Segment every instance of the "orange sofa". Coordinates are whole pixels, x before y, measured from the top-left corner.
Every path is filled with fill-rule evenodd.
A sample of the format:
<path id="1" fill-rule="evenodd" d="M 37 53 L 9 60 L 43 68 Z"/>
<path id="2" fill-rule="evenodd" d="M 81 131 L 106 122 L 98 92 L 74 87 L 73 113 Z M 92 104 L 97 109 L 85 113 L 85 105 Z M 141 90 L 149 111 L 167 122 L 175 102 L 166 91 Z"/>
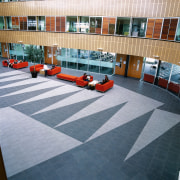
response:
<path id="1" fill-rule="evenodd" d="M 61 72 L 61 67 L 56 66 L 54 69 L 47 70 L 47 75 L 54 75 Z"/>
<path id="2" fill-rule="evenodd" d="M 41 71 L 39 70 L 44 68 L 44 65 L 42 64 L 39 64 L 35 65 L 35 71 L 37 72 Z M 30 72 L 34 71 L 34 65 L 32 66 L 30 66 Z"/>
<path id="3" fill-rule="evenodd" d="M 69 74 L 64 74 L 61 73 L 56 75 L 57 77 L 57 78 L 70 81 L 75 82 L 78 77 L 77 76 L 67 75 Z"/>
<path id="4" fill-rule="evenodd" d="M 13 68 L 16 69 L 18 69 L 23 68 L 28 66 L 28 62 L 21 62 L 17 64 L 13 64 Z"/>
<path id="5" fill-rule="evenodd" d="M 76 79 L 76 85 L 79 86 L 83 87 L 87 85 L 88 85 L 88 81 L 84 81 L 83 78 L 83 76 L 79 77 Z M 90 82 L 93 81 L 93 76 L 90 76 Z"/>
<path id="6" fill-rule="evenodd" d="M 114 83 L 114 81 L 113 80 L 109 80 L 109 81 L 103 84 L 96 84 L 95 89 L 98 91 L 104 92 L 113 87 Z"/>
<path id="7" fill-rule="evenodd" d="M 7 67 L 8 65 L 7 60 L 3 60 L 2 63 L 3 66 Z M 18 60 L 13 59 L 9 59 L 9 63 L 14 63 L 16 61 L 17 63 Z"/>

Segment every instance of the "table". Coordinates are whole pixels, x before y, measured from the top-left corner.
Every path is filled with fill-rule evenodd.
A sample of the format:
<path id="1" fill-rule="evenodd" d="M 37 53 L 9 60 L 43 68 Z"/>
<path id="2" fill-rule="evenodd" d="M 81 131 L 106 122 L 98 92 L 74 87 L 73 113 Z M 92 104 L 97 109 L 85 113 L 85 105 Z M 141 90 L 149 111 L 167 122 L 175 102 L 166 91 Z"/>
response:
<path id="1" fill-rule="evenodd" d="M 47 76 L 45 75 L 47 75 L 45 71 L 49 70 L 47 69 L 40 69 L 40 71 L 39 71 L 41 75 Z"/>
<path id="2" fill-rule="evenodd" d="M 95 85 L 99 83 L 99 81 L 98 80 L 94 80 L 88 83 L 88 87 L 92 90 L 96 89 L 95 88 Z"/>

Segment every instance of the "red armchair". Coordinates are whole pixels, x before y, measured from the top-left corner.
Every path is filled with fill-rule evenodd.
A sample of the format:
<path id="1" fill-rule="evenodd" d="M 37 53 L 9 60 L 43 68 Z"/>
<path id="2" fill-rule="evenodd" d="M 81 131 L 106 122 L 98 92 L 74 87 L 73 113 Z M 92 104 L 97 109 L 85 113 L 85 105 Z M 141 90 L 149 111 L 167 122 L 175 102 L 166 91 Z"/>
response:
<path id="1" fill-rule="evenodd" d="M 47 75 L 54 75 L 61 72 L 61 67 L 56 66 L 54 69 L 47 70 Z"/>
<path id="2" fill-rule="evenodd" d="M 114 83 L 114 81 L 113 80 L 109 80 L 109 81 L 103 84 L 96 84 L 95 89 L 98 91 L 104 92 L 113 87 Z"/>
<path id="3" fill-rule="evenodd" d="M 17 64 L 13 64 L 13 68 L 16 69 L 18 69 L 23 68 L 28 66 L 28 62 L 21 62 Z"/>
<path id="4" fill-rule="evenodd" d="M 87 85 L 88 85 L 88 81 L 84 81 L 83 78 L 83 76 L 79 77 L 76 79 L 76 85 L 79 86 L 83 87 Z M 90 76 L 90 82 L 93 81 L 93 76 Z"/>
<path id="5" fill-rule="evenodd" d="M 36 65 L 35 66 L 35 71 L 38 72 L 41 70 L 39 69 L 43 69 L 44 65 L 42 64 L 38 64 Z M 30 66 L 30 72 L 34 71 L 34 65 L 32 66 Z"/>

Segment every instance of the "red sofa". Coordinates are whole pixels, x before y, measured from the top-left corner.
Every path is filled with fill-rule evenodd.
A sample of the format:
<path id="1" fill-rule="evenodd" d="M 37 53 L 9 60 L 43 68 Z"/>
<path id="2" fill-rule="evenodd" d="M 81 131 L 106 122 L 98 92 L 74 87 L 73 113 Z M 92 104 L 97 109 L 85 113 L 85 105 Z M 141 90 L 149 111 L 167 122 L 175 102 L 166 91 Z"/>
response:
<path id="1" fill-rule="evenodd" d="M 13 68 L 16 69 L 18 69 L 23 68 L 28 66 L 28 62 L 21 62 L 17 64 L 13 64 Z"/>
<path id="2" fill-rule="evenodd" d="M 61 73 L 56 75 L 57 77 L 57 78 L 70 81 L 75 82 L 78 77 L 77 76 L 67 75 L 69 74 L 64 74 Z"/>
<path id="3" fill-rule="evenodd" d="M 76 79 L 76 85 L 79 86 L 83 87 L 87 85 L 88 85 L 88 81 L 84 81 L 83 78 L 83 76 L 79 77 Z M 90 76 L 90 82 L 93 81 L 93 76 Z"/>
<path id="4" fill-rule="evenodd" d="M 170 82 L 168 86 L 168 90 L 173 92 L 179 94 L 180 90 L 180 84 L 175 84 L 177 83 Z"/>
<path id="5" fill-rule="evenodd" d="M 39 70 L 44 68 L 44 65 L 42 64 L 39 64 L 35 65 L 35 71 L 37 72 L 41 71 Z M 34 65 L 32 66 L 30 66 L 30 72 L 34 71 Z"/>
<path id="6" fill-rule="evenodd" d="M 113 80 L 109 80 L 109 81 L 103 84 L 96 84 L 95 89 L 98 91 L 104 92 L 113 87 L 114 83 L 114 81 Z"/>
<path id="7" fill-rule="evenodd" d="M 54 75 L 61 72 L 61 67 L 56 66 L 54 69 L 47 70 L 47 75 Z"/>
<path id="8" fill-rule="evenodd" d="M 8 60 L 3 60 L 2 63 L 3 66 L 7 67 L 8 66 L 7 61 Z M 9 59 L 9 63 L 19 62 L 18 61 L 18 60 L 13 59 Z"/>
<path id="9" fill-rule="evenodd" d="M 154 82 L 154 78 L 156 78 L 152 75 L 148 74 L 144 74 L 144 81 L 148 82 L 153 84 Z"/>

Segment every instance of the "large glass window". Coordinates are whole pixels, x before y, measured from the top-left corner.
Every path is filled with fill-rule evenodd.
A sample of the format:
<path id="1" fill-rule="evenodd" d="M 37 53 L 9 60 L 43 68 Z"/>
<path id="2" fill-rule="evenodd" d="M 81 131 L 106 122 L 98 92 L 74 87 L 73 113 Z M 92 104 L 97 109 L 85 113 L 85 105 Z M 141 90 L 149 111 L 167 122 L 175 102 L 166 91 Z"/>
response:
<path id="1" fill-rule="evenodd" d="M 180 18 L 179 21 L 176 34 L 176 41 L 180 41 Z"/>
<path id="2" fill-rule="evenodd" d="M 4 17 L 5 23 L 5 29 L 12 29 L 12 20 L 10 16 L 6 16 L 8 17 Z"/>
<path id="3" fill-rule="evenodd" d="M 34 16 L 28 16 L 28 30 L 36 30 L 36 17 Z"/>
<path id="4" fill-rule="evenodd" d="M 79 32 L 85 33 L 89 33 L 89 17 L 85 16 L 80 16 L 79 19 Z"/>
<path id="5" fill-rule="evenodd" d="M 117 18 L 116 29 L 116 34 L 120 35 L 129 36 L 130 26 L 130 18 L 117 17 L 119 18 Z"/>
<path id="6" fill-rule="evenodd" d="M 115 57 L 115 53 L 103 52 L 101 53 L 100 64 L 100 73 L 107 74 L 113 74 L 114 67 L 115 65 L 115 60 L 116 62 Z"/>
<path id="7" fill-rule="evenodd" d="M 102 17 L 90 17 L 90 33 L 102 34 L 101 33 L 102 19 Z"/>
<path id="8" fill-rule="evenodd" d="M 147 59 L 143 62 L 145 63 L 144 66 L 144 74 L 149 74 L 155 76 L 157 70 L 158 64 L 158 60 L 151 58 L 145 58 Z"/>
<path id="9" fill-rule="evenodd" d="M 88 63 L 89 51 L 87 50 L 82 50 L 78 49 L 78 68 L 79 70 L 83 70 L 87 71 L 88 67 Z"/>
<path id="10" fill-rule="evenodd" d="M 45 31 L 45 16 L 39 16 L 38 19 L 38 30 L 41 31 Z"/>
<path id="11" fill-rule="evenodd" d="M 175 83 L 180 84 L 180 66 L 174 64 L 173 67 L 170 81 L 174 82 Z"/>
<path id="12" fill-rule="evenodd" d="M 100 52 L 98 51 L 89 51 L 89 71 L 94 72 L 95 72 L 99 73 L 100 67 Z"/>
<path id="13" fill-rule="evenodd" d="M 57 63 L 60 64 L 61 64 L 62 67 L 66 67 L 66 62 L 67 52 L 66 54 L 67 49 L 65 48 L 59 48 L 57 52 L 57 56 L 56 59 L 62 63 Z"/>
<path id="14" fill-rule="evenodd" d="M 67 49 L 67 64 L 68 68 L 75 69 L 77 69 L 77 49 Z"/>
<path id="15" fill-rule="evenodd" d="M 147 18 L 133 18 L 132 27 L 132 31 L 131 35 L 135 37 L 145 37 L 146 26 L 147 22 Z"/>
<path id="16" fill-rule="evenodd" d="M 77 32 L 77 16 L 67 16 L 66 19 L 66 32 Z"/>
<path id="17" fill-rule="evenodd" d="M 3 30 L 4 28 L 4 19 L 1 15 L 0 17 L 0 30 Z"/>

